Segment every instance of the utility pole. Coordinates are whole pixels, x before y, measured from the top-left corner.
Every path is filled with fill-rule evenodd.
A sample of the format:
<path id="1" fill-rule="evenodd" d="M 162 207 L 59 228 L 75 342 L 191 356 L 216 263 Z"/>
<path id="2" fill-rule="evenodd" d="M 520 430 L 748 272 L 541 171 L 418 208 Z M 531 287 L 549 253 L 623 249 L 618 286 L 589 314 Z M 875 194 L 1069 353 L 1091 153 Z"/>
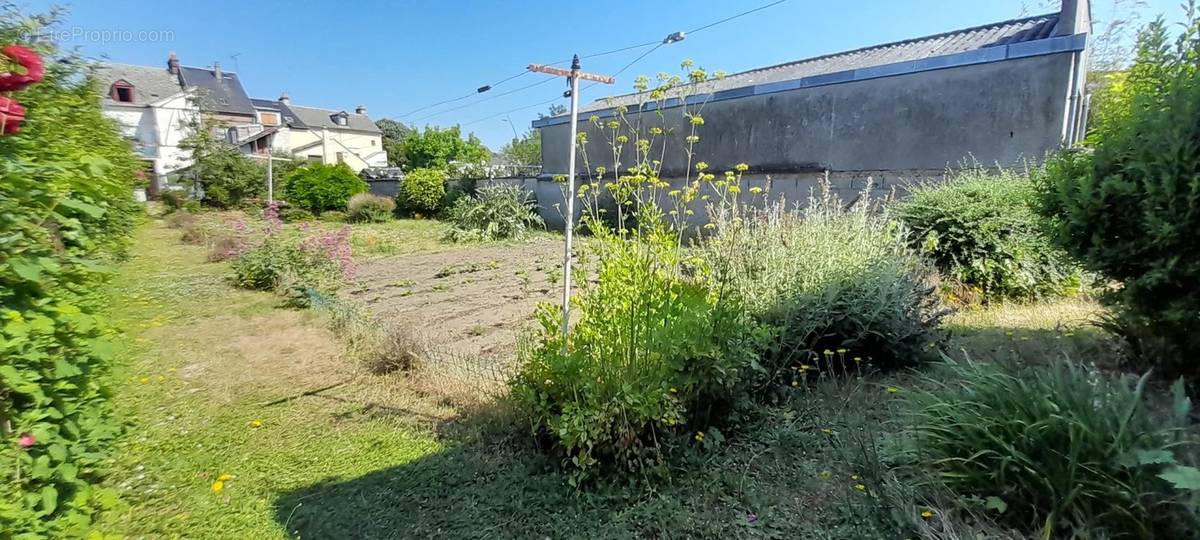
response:
<path id="1" fill-rule="evenodd" d="M 567 77 L 570 88 L 569 95 L 571 99 L 570 116 L 570 127 L 568 168 L 565 223 L 564 227 L 565 239 L 562 305 L 563 317 L 562 329 L 565 344 L 567 340 L 570 316 L 571 264 L 573 231 L 576 169 L 576 143 L 578 127 L 578 106 L 579 80 L 584 79 L 606 84 L 613 84 L 616 80 L 612 77 L 582 72 L 578 55 L 574 55 L 570 71 L 537 64 L 528 65 L 528 70 L 558 76 Z"/>

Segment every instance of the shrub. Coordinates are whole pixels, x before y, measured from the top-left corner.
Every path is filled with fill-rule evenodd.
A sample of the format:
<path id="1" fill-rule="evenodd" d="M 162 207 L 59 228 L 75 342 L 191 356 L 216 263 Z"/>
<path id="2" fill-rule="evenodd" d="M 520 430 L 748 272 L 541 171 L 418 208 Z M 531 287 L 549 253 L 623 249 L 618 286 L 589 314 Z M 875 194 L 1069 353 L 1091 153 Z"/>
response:
<path id="1" fill-rule="evenodd" d="M 562 455 L 565 464 L 574 470 L 572 482 L 577 482 L 602 470 L 649 472 L 662 468 L 662 446 L 668 444 L 673 435 L 709 431 L 708 445 L 716 442 L 720 432 L 709 428 L 726 414 L 738 395 L 738 384 L 752 355 L 740 312 L 701 280 L 682 276 L 680 253 L 675 235 L 662 228 L 631 240 L 605 238 L 596 286 L 577 295 L 572 313 L 576 322 L 564 344 L 561 309 L 543 303 L 535 315 L 540 326 L 520 354 L 518 372 L 512 383 L 512 396 L 529 415 L 534 432 L 549 441 Z"/>
<path id="2" fill-rule="evenodd" d="M 713 239 L 705 243 L 705 258 L 722 271 L 753 317 L 774 330 L 772 343 L 764 355 L 769 376 L 789 378 L 796 367 L 843 370 L 868 364 L 881 369 L 909 366 L 927 358 L 941 336 L 937 325 L 945 312 L 938 307 L 932 269 L 906 248 L 902 230 L 884 216 L 871 212 L 867 200 L 844 212 L 840 201 L 826 193 L 810 202 L 809 209 L 801 213 L 786 211 L 784 203 L 719 222 Z"/>
<path id="3" fill-rule="evenodd" d="M 167 189 L 162 192 L 160 196 L 161 201 L 168 212 L 173 212 L 182 209 L 188 198 L 186 193 L 176 190 Z"/>
<path id="4" fill-rule="evenodd" d="M 281 220 L 288 223 L 302 221 L 310 221 L 314 219 L 313 213 L 303 208 L 293 207 L 284 207 L 278 211 L 278 215 Z"/>
<path id="5" fill-rule="evenodd" d="M 345 212 L 334 210 L 320 212 L 319 218 L 321 221 L 328 222 L 342 222 L 347 221 L 347 216 Z"/>
<path id="6" fill-rule="evenodd" d="M 446 173 L 439 169 L 423 169 L 419 168 L 406 173 L 401 191 L 397 198 L 400 205 L 406 212 L 425 215 L 432 215 L 436 213 L 445 194 Z"/>
<path id="7" fill-rule="evenodd" d="M 260 197 L 265 193 L 265 168 L 244 155 L 230 145 L 223 143 L 218 143 L 199 153 L 196 164 L 192 169 L 196 181 L 203 189 L 203 204 L 220 208 L 237 208 L 244 199 Z"/>
<path id="8" fill-rule="evenodd" d="M 992 174 L 981 168 L 960 172 L 945 183 L 921 186 L 913 189 L 911 199 L 895 205 L 895 215 L 909 228 L 909 244 L 932 259 L 944 276 L 966 287 L 978 290 L 984 300 L 1030 300 L 1061 295 L 1078 286 L 1081 276 L 1065 253 L 1051 244 L 1040 229 L 1034 207 L 1036 192 L 1028 177 L 1009 171 Z"/>
<path id="9" fill-rule="evenodd" d="M 298 168 L 288 176 L 285 194 L 290 204 L 318 214 L 328 210 L 339 210 L 344 209 L 351 196 L 368 191 L 368 184 L 360 179 L 346 164 L 328 165 L 314 163 Z"/>
<path id="10" fill-rule="evenodd" d="M 447 235 L 455 241 L 474 240 L 493 240 L 515 238 L 525 235 L 530 227 L 544 227 L 543 220 L 536 214 L 536 203 L 528 192 L 517 186 L 498 185 L 480 189 L 476 195 L 461 198 L 447 211 L 447 219 L 454 225 Z"/>
<path id="11" fill-rule="evenodd" d="M 1041 197 L 1041 212 L 1047 219 L 1053 240 L 1093 271 L 1123 284 L 1102 299 L 1114 309 L 1116 325 L 1134 347 L 1137 362 L 1157 366 L 1160 376 L 1200 375 L 1200 364 L 1194 356 L 1200 348 L 1200 245 L 1195 236 L 1200 227 L 1200 140 L 1200 72 L 1193 63 L 1200 50 L 1194 27 L 1182 36 L 1176 49 L 1167 45 L 1165 29 L 1160 21 L 1141 34 L 1138 59 L 1129 75 L 1129 84 L 1140 91 L 1130 99 L 1129 110 L 1117 115 L 1092 137 L 1095 151 L 1066 151 L 1052 158 L 1038 180 Z"/>
<path id="12" fill-rule="evenodd" d="M 25 106 L 26 117 L 17 130 L 0 136 L 0 270 L 0 472 L 0 538 L 81 538 L 89 532 L 92 516 L 116 493 L 100 486 L 100 471 L 121 425 L 111 414 L 108 386 L 113 347 L 111 340 L 118 332 L 107 319 L 106 267 L 121 257 L 140 207 L 130 195 L 140 163 L 116 125 L 102 114 L 93 80 L 87 78 L 86 62 L 77 56 L 59 54 L 51 41 L 40 40 L 26 46 L 43 55 L 45 72 L 42 82 L 4 94 Z M 53 24 L 54 14 L 23 20 L 7 5 L 0 21 L 0 44 L 18 43 Z"/>
<path id="13" fill-rule="evenodd" d="M 289 304 L 299 306 L 308 304 L 313 292 L 328 292 L 337 289 L 343 281 L 353 275 L 353 262 L 350 255 L 349 237 L 350 231 L 349 226 L 343 226 L 340 230 L 319 234 L 302 239 L 278 233 L 278 229 L 268 229 L 268 234 L 259 243 L 241 251 L 232 262 L 235 284 L 248 289 L 274 291 L 287 297 Z"/>
<path id="14" fill-rule="evenodd" d="M 947 372 L 928 377 L 929 391 L 907 393 L 913 413 L 910 431 L 913 466 L 933 473 L 933 486 L 949 488 L 960 496 L 960 501 L 989 508 L 998 521 L 1039 537 L 1164 538 L 1193 537 L 1199 522 L 1182 507 L 1190 494 L 1173 486 L 1186 487 L 1185 477 L 1192 475 L 1192 489 L 1200 488 L 1199 472 L 1181 462 L 1194 457 L 1195 436 L 1183 431 L 1190 408 L 1181 383 L 1174 386 L 1174 407 L 1169 422 L 1156 415 L 1143 396 L 1146 376 L 1135 382 L 1130 379 L 1111 379 L 1097 372 L 1063 362 L 1050 366 L 1009 371 L 995 365 L 968 362 L 947 364 Z"/>
<path id="15" fill-rule="evenodd" d="M 392 220 L 396 205 L 393 199 L 364 193 L 352 196 L 347 205 L 346 220 L 353 222 L 381 223 Z"/>

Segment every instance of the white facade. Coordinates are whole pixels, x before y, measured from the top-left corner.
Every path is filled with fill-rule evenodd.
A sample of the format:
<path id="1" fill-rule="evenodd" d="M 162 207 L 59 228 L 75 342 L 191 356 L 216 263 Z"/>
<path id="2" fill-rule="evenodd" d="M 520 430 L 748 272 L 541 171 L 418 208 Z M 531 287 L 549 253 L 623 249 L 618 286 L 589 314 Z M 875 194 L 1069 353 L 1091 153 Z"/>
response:
<path id="1" fill-rule="evenodd" d="M 288 132 L 275 140 L 275 147 L 285 146 L 286 150 L 299 158 L 314 162 L 329 164 L 345 163 L 357 172 L 369 167 L 387 167 L 387 155 L 383 148 L 382 134 L 325 128 L 311 129 L 293 129 L 284 127 L 280 132 Z"/>
<path id="2" fill-rule="evenodd" d="M 134 141 L 135 151 L 150 164 L 158 186 L 163 186 L 169 175 L 191 164 L 188 152 L 180 148 L 180 143 L 187 135 L 187 125 L 195 121 L 199 111 L 186 92 L 182 92 L 145 105 L 106 104 L 102 107 L 104 114 L 115 121 L 119 126 L 123 135 Z"/>

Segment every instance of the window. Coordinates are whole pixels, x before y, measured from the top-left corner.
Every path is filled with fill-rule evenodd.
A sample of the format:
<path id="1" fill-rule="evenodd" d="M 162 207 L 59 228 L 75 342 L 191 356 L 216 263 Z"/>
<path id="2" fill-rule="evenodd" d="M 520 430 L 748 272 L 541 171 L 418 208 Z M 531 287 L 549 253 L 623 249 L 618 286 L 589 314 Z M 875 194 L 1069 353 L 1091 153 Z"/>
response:
<path id="1" fill-rule="evenodd" d="M 275 126 L 279 125 L 279 117 L 278 113 L 272 112 L 260 112 L 259 115 L 261 123 L 265 126 Z"/>
<path id="2" fill-rule="evenodd" d="M 337 126 L 348 126 L 348 115 L 345 113 L 339 113 L 331 116 Z"/>
<path id="3" fill-rule="evenodd" d="M 370 142 L 371 146 L 376 146 L 376 140 L 372 139 Z"/>
<path id="4" fill-rule="evenodd" d="M 123 80 L 113 83 L 110 90 L 110 97 L 115 101 L 123 103 L 132 103 L 134 100 L 134 86 Z"/>

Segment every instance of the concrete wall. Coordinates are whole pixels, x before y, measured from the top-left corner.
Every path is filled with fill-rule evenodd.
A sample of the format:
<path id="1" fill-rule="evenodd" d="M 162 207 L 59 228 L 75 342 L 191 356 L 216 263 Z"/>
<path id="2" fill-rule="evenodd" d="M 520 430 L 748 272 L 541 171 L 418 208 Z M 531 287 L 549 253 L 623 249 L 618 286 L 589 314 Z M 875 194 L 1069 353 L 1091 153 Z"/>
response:
<path id="1" fill-rule="evenodd" d="M 717 175 L 739 163 L 748 163 L 754 172 L 778 174 L 808 173 L 827 170 L 832 172 L 942 170 L 973 158 L 984 165 L 1014 165 L 1025 159 L 1038 160 L 1061 143 L 1072 65 L 1072 54 L 1059 53 L 1000 61 L 711 102 L 703 106 L 704 125 L 698 128 L 697 158 L 710 164 Z M 667 137 L 663 177 L 678 177 L 686 168 L 683 138 L 691 126 L 686 126 L 679 107 L 664 110 L 665 126 L 654 112 L 642 115 L 646 128 L 656 125 L 676 131 Z M 566 173 L 568 124 L 541 127 L 544 172 L 548 174 Z M 606 165 L 611 169 L 610 145 L 583 114 L 579 129 L 588 133 L 590 166 Z M 627 151 L 621 161 L 627 164 L 633 160 Z"/>

